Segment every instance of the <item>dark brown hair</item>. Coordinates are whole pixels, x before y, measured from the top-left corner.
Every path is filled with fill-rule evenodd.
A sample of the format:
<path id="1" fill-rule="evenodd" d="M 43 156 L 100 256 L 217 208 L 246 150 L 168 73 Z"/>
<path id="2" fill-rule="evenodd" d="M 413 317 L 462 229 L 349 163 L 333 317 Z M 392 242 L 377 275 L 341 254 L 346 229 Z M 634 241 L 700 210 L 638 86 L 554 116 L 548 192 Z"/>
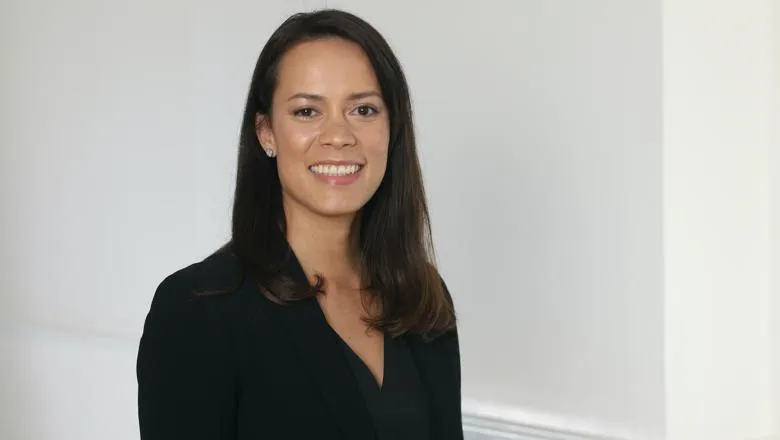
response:
<path id="1" fill-rule="evenodd" d="M 377 191 L 360 212 L 360 219 L 352 233 L 355 239 L 362 278 L 381 305 L 380 315 L 369 321 L 372 326 L 395 335 L 406 333 L 435 334 L 455 327 L 455 317 L 451 299 L 436 269 L 426 198 L 415 142 L 412 111 L 407 82 L 399 62 L 381 34 L 364 20 L 348 12 L 328 9 L 292 15 L 274 32 L 259 55 L 248 92 L 241 130 L 232 222 L 232 239 L 219 252 L 233 252 L 260 289 L 272 301 L 283 303 L 312 297 L 324 288 L 322 278 L 313 286 L 289 278 L 282 272 L 280 257 L 288 245 L 284 236 L 285 222 L 282 204 L 282 190 L 275 161 L 263 153 L 256 134 L 256 114 L 270 116 L 280 60 L 296 44 L 317 39 L 338 37 L 360 45 L 372 64 L 388 111 L 390 127 L 390 141 L 386 173 Z"/>

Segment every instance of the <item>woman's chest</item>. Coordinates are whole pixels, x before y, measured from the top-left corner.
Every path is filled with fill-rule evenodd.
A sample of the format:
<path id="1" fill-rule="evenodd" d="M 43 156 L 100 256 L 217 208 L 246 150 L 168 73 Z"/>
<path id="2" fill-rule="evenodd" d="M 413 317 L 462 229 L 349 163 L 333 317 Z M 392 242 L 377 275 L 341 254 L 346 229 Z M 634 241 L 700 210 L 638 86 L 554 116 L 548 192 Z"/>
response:
<path id="1" fill-rule="evenodd" d="M 344 439 L 339 423 L 333 417 L 329 405 L 316 381 L 312 379 L 310 369 L 291 348 L 280 340 L 270 340 L 263 343 L 264 347 L 246 355 L 243 360 L 240 372 L 236 421 L 239 440 L 253 440 L 269 438 L 300 439 Z"/>
<path id="2" fill-rule="evenodd" d="M 249 307 L 251 319 L 234 320 L 238 372 L 236 395 L 236 426 L 241 440 L 266 438 L 368 440 L 376 438 L 376 426 L 362 390 L 338 335 L 328 324 L 315 301 L 291 306 L 275 306 L 259 313 Z M 449 434 L 449 426 L 458 427 L 460 417 L 457 345 L 451 349 L 438 341 L 426 343 L 411 337 L 408 342 L 408 364 L 419 377 L 419 389 L 424 393 L 434 438 L 460 438 Z"/>

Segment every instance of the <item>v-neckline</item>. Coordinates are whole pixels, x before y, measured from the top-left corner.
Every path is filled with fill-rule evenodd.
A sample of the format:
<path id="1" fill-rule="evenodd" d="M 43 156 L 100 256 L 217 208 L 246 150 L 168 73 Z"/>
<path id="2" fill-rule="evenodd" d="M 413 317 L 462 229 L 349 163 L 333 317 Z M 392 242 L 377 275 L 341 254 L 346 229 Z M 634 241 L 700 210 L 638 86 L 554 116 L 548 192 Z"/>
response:
<path id="1" fill-rule="evenodd" d="M 346 355 L 352 358 L 355 363 L 359 364 L 358 368 L 371 378 L 371 382 L 375 385 L 376 389 L 380 392 L 385 388 L 387 382 L 388 372 L 388 336 L 383 333 L 382 350 L 382 376 L 381 383 L 377 377 L 376 377 L 367 364 L 339 334 L 331 328 L 331 329 L 337 336 L 347 352 Z"/>
<path id="2" fill-rule="evenodd" d="M 305 369 L 323 398 L 326 405 L 332 410 L 336 423 L 342 428 L 344 439 L 361 440 L 375 437 L 375 429 L 354 374 L 350 372 L 347 355 L 338 352 L 337 348 L 341 339 L 328 323 L 318 302 L 314 297 L 286 304 L 263 301 L 275 312 L 267 315 L 278 323 L 287 335 L 303 361 Z M 452 421 L 461 417 L 460 359 L 457 332 L 452 331 L 433 340 L 417 335 L 404 337 L 413 361 L 418 370 L 428 397 L 435 439 L 463 439 L 462 428 Z M 303 283 L 309 280 L 282 233 L 268 246 L 279 274 Z M 383 389 L 387 392 L 389 374 L 386 370 L 383 375 Z M 258 290 L 255 297 L 263 298 Z M 389 364 L 385 356 L 385 365 Z"/>

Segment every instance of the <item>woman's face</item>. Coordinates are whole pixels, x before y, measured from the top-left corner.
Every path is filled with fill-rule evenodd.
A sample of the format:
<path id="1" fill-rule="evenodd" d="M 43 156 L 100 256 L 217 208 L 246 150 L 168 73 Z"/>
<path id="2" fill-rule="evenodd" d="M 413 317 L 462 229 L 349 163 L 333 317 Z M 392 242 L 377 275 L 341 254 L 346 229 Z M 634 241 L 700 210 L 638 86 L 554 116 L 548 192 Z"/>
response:
<path id="1" fill-rule="evenodd" d="M 386 169 L 389 141 L 389 121 L 386 109 L 374 71 L 367 57 L 358 45 L 342 39 L 332 38 L 301 43 L 284 54 L 279 66 L 277 88 L 274 93 L 271 120 L 257 115 L 258 138 L 262 147 L 275 153 L 286 211 L 303 209 L 319 216 L 354 216 L 373 195 L 381 183 Z"/>

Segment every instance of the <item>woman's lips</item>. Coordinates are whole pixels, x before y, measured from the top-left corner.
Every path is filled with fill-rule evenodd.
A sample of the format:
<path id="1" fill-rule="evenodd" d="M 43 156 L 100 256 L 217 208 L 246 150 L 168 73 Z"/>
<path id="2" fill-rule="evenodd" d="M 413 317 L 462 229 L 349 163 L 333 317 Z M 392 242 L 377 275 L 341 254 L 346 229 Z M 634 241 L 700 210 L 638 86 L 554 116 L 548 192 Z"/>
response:
<path id="1" fill-rule="evenodd" d="M 309 167 L 309 171 L 313 173 L 317 179 L 331 185 L 343 186 L 352 184 L 359 179 L 363 166 L 355 162 L 343 162 L 329 161 L 327 162 L 320 162 Z"/>

